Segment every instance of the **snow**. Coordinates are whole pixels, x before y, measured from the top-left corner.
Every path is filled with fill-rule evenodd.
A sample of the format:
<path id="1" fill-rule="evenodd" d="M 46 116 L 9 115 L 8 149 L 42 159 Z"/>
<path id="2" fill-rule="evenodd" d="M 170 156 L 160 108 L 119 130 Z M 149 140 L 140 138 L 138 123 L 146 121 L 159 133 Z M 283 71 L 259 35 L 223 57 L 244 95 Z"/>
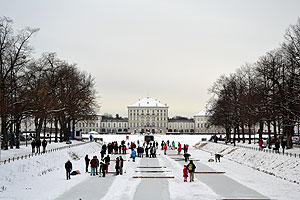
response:
<path id="1" fill-rule="evenodd" d="M 196 174 L 194 182 L 183 183 L 182 172 L 184 161 L 177 161 L 172 158 L 182 158 L 182 155 L 176 156 L 176 151 L 168 150 L 167 153 L 172 155 L 164 155 L 159 149 L 157 158 L 137 158 L 135 163 L 131 161 L 128 154 L 124 155 L 124 173 L 121 177 L 110 174 L 105 177 L 91 176 L 84 172 L 85 167 L 84 157 L 87 153 L 91 157 L 95 155 L 99 156 L 101 145 L 93 142 L 37 156 L 0 165 L 0 198 L 7 199 L 101 199 L 114 199 L 205 199 L 242 198 L 251 197 L 277 199 L 298 199 L 300 192 L 299 182 L 300 178 L 299 159 L 287 156 L 264 152 L 251 149 L 216 143 L 206 142 L 198 142 L 210 136 L 192 135 L 154 135 L 159 144 L 163 141 L 169 140 L 178 143 L 190 145 L 189 153 L 195 158 L 201 161 L 195 161 L 197 167 L 196 171 L 212 171 L 225 172 L 225 174 L 210 174 L 206 175 Z M 126 140 L 126 135 L 96 135 L 103 139 L 105 143 L 124 140 L 128 142 L 139 140 L 142 145 L 143 136 L 137 135 L 128 135 L 130 140 Z M 73 164 L 73 169 L 79 169 L 83 174 L 72 176 L 70 180 L 66 180 L 64 164 L 69 158 Z M 15 149 L 1 152 L 6 158 L 31 152 L 31 147 L 21 146 L 20 150 Z M 135 172 L 146 170 L 137 166 L 163 166 L 167 168 L 160 168 L 168 172 L 157 173 Z M 174 176 L 174 178 L 160 179 L 147 179 L 131 178 L 137 175 L 150 176 Z M 208 162 L 208 159 L 213 158 L 215 152 L 222 152 L 221 162 Z M 114 162 L 111 162 L 110 171 L 114 171 Z M 293 149 L 293 153 L 300 153 L 299 149 Z M 52 143 L 49 147 L 53 145 L 66 145 Z M 120 155 L 111 155 L 112 159 Z"/>
<path id="2" fill-rule="evenodd" d="M 134 104 L 130 106 L 127 107 L 162 107 L 166 108 L 168 106 L 161 103 L 155 99 L 151 98 L 152 97 L 148 97 L 146 98 L 140 99 L 139 101 Z"/>

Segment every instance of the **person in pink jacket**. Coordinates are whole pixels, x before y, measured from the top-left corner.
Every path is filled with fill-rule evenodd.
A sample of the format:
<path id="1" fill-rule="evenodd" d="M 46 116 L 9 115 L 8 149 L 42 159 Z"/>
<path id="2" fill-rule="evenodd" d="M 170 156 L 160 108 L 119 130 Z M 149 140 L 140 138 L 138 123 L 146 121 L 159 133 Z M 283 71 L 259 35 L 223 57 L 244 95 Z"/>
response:
<path id="1" fill-rule="evenodd" d="M 188 172 L 187 167 L 186 169 L 186 165 L 184 165 L 183 172 L 184 182 L 187 182 Z"/>

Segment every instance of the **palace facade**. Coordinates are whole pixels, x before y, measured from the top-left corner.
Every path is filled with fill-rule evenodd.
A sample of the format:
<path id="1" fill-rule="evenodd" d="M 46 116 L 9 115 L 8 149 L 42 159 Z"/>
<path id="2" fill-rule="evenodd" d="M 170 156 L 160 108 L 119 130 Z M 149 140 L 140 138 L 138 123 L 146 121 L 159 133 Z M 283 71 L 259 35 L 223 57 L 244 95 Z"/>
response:
<path id="1" fill-rule="evenodd" d="M 87 133 L 92 132 L 96 132 L 102 134 L 121 134 L 128 133 L 126 134 L 147 133 L 159 134 L 174 133 L 215 133 L 222 132 L 222 128 L 211 126 L 208 121 L 209 117 L 206 113 L 206 110 L 204 109 L 193 117 L 194 118 L 189 118 L 177 116 L 172 118 L 168 118 L 168 105 L 162 103 L 156 99 L 146 97 L 131 105 L 127 106 L 128 112 L 128 117 L 124 118 L 118 116 L 114 117 L 110 115 L 98 115 L 92 119 L 87 120 L 79 122 L 75 125 L 76 132 Z"/>

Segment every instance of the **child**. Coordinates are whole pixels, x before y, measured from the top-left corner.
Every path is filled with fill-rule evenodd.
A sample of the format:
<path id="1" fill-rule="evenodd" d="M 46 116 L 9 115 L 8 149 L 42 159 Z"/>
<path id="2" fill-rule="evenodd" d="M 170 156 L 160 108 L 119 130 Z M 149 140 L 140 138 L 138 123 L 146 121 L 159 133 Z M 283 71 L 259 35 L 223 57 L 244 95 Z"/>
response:
<path id="1" fill-rule="evenodd" d="M 187 182 L 188 172 L 187 167 L 186 169 L 186 165 L 184 165 L 183 172 L 184 182 Z"/>

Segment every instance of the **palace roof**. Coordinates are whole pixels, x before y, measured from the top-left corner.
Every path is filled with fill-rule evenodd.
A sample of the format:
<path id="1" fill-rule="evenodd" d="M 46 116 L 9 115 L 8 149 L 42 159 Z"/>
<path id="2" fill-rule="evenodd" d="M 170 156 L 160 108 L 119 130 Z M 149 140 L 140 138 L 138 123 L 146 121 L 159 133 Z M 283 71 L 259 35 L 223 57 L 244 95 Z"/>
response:
<path id="1" fill-rule="evenodd" d="M 140 99 L 139 101 L 132 105 L 128 106 L 129 107 L 163 107 L 167 108 L 168 107 L 167 104 L 163 104 L 157 100 L 150 97 L 145 97 L 147 98 Z"/>

